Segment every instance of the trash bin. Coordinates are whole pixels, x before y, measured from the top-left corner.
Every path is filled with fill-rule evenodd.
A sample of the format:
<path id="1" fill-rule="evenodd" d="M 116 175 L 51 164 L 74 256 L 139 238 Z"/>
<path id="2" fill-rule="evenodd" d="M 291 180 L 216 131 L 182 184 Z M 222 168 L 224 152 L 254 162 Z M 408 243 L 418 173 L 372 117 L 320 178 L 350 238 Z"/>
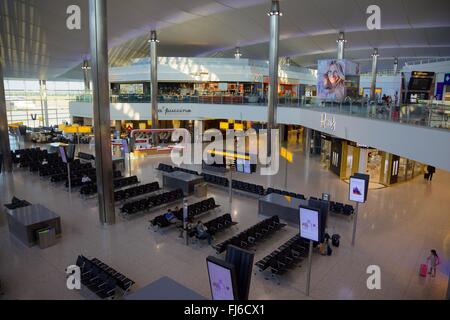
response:
<path id="1" fill-rule="evenodd" d="M 207 196 L 207 183 L 199 183 L 194 186 L 194 193 L 196 197 L 202 198 Z"/>
<path id="2" fill-rule="evenodd" d="M 55 244 L 56 242 L 56 235 L 55 228 L 49 228 L 46 228 L 38 230 L 37 232 L 39 247 L 42 249 L 49 247 Z"/>

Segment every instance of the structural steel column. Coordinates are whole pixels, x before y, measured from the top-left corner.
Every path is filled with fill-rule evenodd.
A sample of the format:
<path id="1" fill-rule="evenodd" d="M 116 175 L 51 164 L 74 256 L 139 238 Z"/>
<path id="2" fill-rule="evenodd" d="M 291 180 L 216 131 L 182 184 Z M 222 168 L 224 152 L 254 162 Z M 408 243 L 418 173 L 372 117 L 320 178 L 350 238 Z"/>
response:
<path id="1" fill-rule="evenodd" d="M 2 169 L 6 172 L 12 172 L 12 162 L 10 154 L 10 147 L 9 136 L 7 115 L 6 108 L 6 100 L 5 95 L 4 84 L 2 59 L 0 56 L 0 152 L 3 156 L 3 167 Z"/>
<path id="2" fill-rule="evenodd" d="M 338 44 L 337 49 L 337 59 L 344 59 L 344 51 L 345 41 L 346 43 L 344 32 L 341 32 L 340 31 L 338 40 L 336 40 L 337 44 Z"/>
<path id="3" fill-rule="evenodd" d="M 272 0 L 271 10 L 268 14 L 270 17 L 270 33 L 269 56 L 269 83 L 268 102 L 267 131 L 267 152 L 268 156 L 272 156 L 271 143 L 271 130 L 276 128 L 276 116 L 278 100 L 278 75 L 279 45 L 279 21 L 281 14 L 278 0 Z"/>
<path id="4" fill-rule="evenodd" d="M 46 80 L 39 80 L 40 93 L 41 101 L 41 110 L 43 121 L 43 126 L 49 127 L 48 109 L 47 90 L 46 84 Z"/>
<path id="5" fill-rule="evenodd" d="M 93 107 L 95 138 L 95 156 L 99 209 L 99 216 L 101 224 L 111 224 L 115 223 L 115 216 L 113 184 L 113 172 L 110 124 L 109 81 L 108 72 L 107 20 L 107 0 L 89 0 L 90 41 L 92 64 L 93 92 Z"/>
<path id="6" fill-rule="evenodd" d="M 377 69 L 377 61 L 379 54 L 378 55 L 378 50 L 379 49 L 375 48 L 372 55 L 372 75 L 370 91 L 370 100 L 375 101 L 376 97 L 375 92 L 376 87 Z"/>
<path id="7" fill-rule="evenodd" d="M 151 107 L 152 125 L 152 129 L 158 129 L 158 105 L 157 101 L 158 93 L 158 89 L 157 66 L 158 62 L 157 49 L 157 44 L 159 41 L 155 30 L 152 30 L 150 36 L 150 41 L 149 39 L 150 44 L 151 72 Z M 156 145 L 159 142 L 156 139 L 158 135 L 154 134 L 153 141 Z"/>

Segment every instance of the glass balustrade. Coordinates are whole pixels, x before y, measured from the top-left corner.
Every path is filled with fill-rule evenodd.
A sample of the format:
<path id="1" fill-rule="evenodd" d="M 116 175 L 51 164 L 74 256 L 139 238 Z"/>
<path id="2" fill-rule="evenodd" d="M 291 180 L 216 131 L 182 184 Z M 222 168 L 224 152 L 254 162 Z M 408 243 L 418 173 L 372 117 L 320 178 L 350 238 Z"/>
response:
<path id="1" fill-rule="evenodd" d="M 448 118 L 450 114 L 450 105 L 438 104 L 430 102 L 397 106 L 389 105 L 385 103 L 377 103 L 364 100 L 354 100 L 347 98 L 342 102 L 330 101 L 322 100 L 315 97 L 309 97 L 305 96 L 297 97 L 290 97 L 287 96 L 278 98 L 278 105 L 284 107 L 301 108 L 336 114 L 342 114 L 354 116 L 421 126 L 443 129 L 450 129 L 450 124 Z M 264 106 L 268 104 L 267 96 L 255 95 L 203 95 L 199 96 L 179 95 L 158 95 L 158 103 L 181 103 L 204 104 L 245 105 Z M 131 94 L 120 94 L 110 96 L 111 103 L 151 103 L 151 95 Z M 85 102 L 92 102 L 92 96 L 89 94 L 77 95 L 74 101 Z"/>

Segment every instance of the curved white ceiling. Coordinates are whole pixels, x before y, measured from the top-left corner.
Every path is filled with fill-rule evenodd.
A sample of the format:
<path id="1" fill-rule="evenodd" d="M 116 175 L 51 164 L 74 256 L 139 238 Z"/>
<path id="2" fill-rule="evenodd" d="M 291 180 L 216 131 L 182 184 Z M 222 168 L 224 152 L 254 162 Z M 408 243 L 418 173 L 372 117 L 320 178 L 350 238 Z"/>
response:
<path id="1" fill-rule="evenodd" d="M 370 64 L 370 55 L 374 47 L 379 47 L 381 68 L 392 67 L 393 56 L 398 56 L 401 64 L 406 61 L 429 57 L 450 57 L 450 0 L 313 0 L 281 0 L 280 56 L 289 56 L 301 66 L 314 66 L 318 58 L 328 58 L 336 56 L 336 41 L 338 31 L 346 31 L 346 57 L 359 61 L 364 72 Z M 110 51 L 110 63 L 123 64 L 134 58 L 148 55 L 147 41 L 149 30 L 156 29 L 160 40 L 159 51 L 160 56 L 215 56 L 232 57 L 235 47 L 240 45 L 244 58 L 268 59 L 269 18 L 266 14 L 270 6 L 270 0 L 127 0 L 108 0 L 108 32 Z M 83 57 L 89 54 L 88 0 L 3 0 L 0 4 L 0 55 L 5 61 L 5 77 L 35 77 L 49 79 L 64 75 L 69 75 L 82 78 L 78 67 Z M 367 30 L 366 25 L 366 7 L 375 3 L 381 7 L 381 30 Z M 80 5 L 82 12 L 81 30 L 70 30 L 66 29 L 67 7 L 73 4 Z"/>

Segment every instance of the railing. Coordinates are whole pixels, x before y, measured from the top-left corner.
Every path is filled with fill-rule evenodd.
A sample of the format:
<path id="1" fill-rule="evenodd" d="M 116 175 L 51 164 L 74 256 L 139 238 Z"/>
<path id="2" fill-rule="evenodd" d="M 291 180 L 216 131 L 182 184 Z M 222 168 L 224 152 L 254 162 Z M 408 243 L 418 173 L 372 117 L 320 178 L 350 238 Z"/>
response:
<path id="1" fill-rule="evenodd" d="M 366 99 L 352 100 L 349 96 L 341 102 L 330 100 L 323 100 L 316 97 L 290 97 L 286 96 L 278 98 L 278 105 L 283 107 L 302 108 L 337 114 L 341 114 L 382 120 L 445 129 L 450 129 L 450 123 L 448 119 L 450 112 L 450 106 L 429 101 L 424 103 L 403 105 L 388 105 L 384 102 L 367 101 Z M 242 105 L 259 106 L 266 106 L 268 102 L 266 96 L 254 95 L 235 96 L 229 95 L 193 96 L 168 95 L 160 95 L 158 98 L 158 103 L 181 103 L 204 104 Z M 111 103 L 150 103 L 150 96 L 146 95 L 118 95 L 111 97 Z M 76 101 L 85 102 L 91 102 L 93 98 L 89 95 L 78 96 Z"/>

